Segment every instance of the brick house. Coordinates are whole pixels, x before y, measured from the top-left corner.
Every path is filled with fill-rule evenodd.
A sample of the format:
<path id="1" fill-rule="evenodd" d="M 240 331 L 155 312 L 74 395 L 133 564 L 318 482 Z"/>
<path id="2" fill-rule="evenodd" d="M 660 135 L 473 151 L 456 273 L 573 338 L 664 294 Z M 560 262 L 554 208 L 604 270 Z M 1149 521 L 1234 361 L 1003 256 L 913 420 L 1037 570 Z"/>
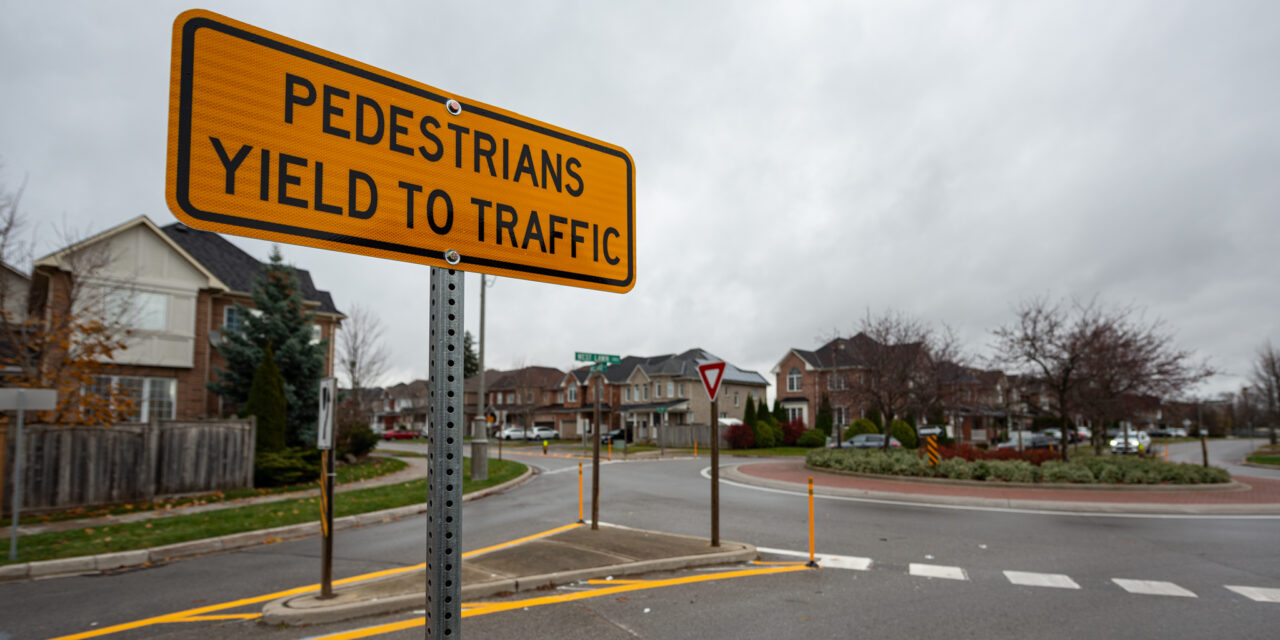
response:
<path id="1" fill-rule="evenodd" d="M 538 426 L 557 427 L 557 418 L 554 410 L 557 405 L 557 399 L 565 373 L 557 368 L 538 366 L 529 366 L 509 371 L 486 372 L 486 410 L 495 416 L 496 420 L 490 431 L 511 427 L 529 427 Z"/>
<path id="2" fill-rule="evenodd" d="M 252 308 L 251 284 L 264 272 L 265 265 L 220 236 L 174 223 L 161 228 L 144 215 L 138 217 L 35 261 L 31 285 L 33 301 L 55 299 L 67 285 L 70 266 L 79 252 L 102 251 L 111 259 L 86 285 L 107 291 L 108 305 L 112 295 L 127 295 L 127 304 L 135 310 L 128 317 L 130 333 L 125 348 L 112 355 L 110 375 L 96 376 L 94 384 L 123 388 L 140 400 L 130 421 L 146 421 L 153 418 L 186 420 L 221 417 L 233 409 L 205 386 L 225 363 L 216 348 L 223 330 L 235 330 L 239 323 L 234 302 Z M 330 293 L 316 289 L 307 270 L 296 270 L 307 307 L 315 313 L 314 340 L 328 339 L 324 375 L 333 375 L 334 335 L 345 316 L 335 308 Z"/>
<path id="3" fill-rule="evenodd" d="M 776 395 L 789 420 L 800 420 L 808 428 L 815 428 L 818 409 L 825 394 L 832 408 L 833 423 L 842 428 L 858 418 L 865 416 L 868 409 L 857 391 L 857 386 L 863 384 L 866 362 L 862 354 L 865 349 L 880 348 L 880 344 L 863 333 L 859 333 L 851 338 L 835 338 L 813 351 L 791 348 L 774 367 Z"/>
<path id="4" fill-rule="evenodd" d="M 618 416 L 622 425 L 631 440 L 657 441 L 659 425 L 679 425 L 710 424 L 711 403 L 703 387 L 697 368 L 700 364 L 723 360 L 698 347 L 679 354 L 643 358 L 631 356 L 608 368 L 606 375 L 611 385 L 620 391 Z M 741 420 L 744 416 L 747 399 L 765 399 L 768 383 L 758 372 L 743 370 L 727 362 L 718 397 L 719 417 Z"/>

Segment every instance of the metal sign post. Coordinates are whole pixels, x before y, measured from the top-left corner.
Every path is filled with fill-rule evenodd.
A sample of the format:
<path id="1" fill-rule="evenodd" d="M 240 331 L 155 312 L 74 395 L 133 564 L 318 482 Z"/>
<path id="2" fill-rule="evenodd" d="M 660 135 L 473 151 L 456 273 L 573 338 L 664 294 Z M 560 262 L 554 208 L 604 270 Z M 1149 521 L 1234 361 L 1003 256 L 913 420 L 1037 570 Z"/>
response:
<path id="1" fill-rule="evenodd" d="M 332 377 L 320 379 L 318 398 L 319 403 L 317 448 L 322 451 L 321 462 L 322 558 L 321 599 L 333 598 L 332 581 L 334 495 L 336 480 L 336 459 L 334 443 L 334 416 L 337 379 Z"/>
<path id="2" fill-rule="evenodd" d="M 17 544 L 22 496 L 22 464 L 24 456 L 23 441 L 23 430 L 26 410 L 54 410 L 56 406 L 57 392 L 51 389 L 0 389 L 0 410 L 17 409 L 17 415 L 14 448 L 11 539 L 9 557 L 11 561 L 17 559 Z M 0 458 L 6 453 L 0 449 Z"/>
<path id="3" fill-rule="evenodd" d="M 428 429 L 428 474 L 426 564 L 426 592 L 425 637 L 434 640 L 461 637 L 461 550 L 463 431 L 464 416 L 463 393 L 464 366 L 463 333 L 464 272 L 452 269 L 432 268 L 430 284 L 430 349 L 429 378 L 431 423 Z"/>
<path id="4" fill-rule="evenodd" d="M 592 363 L 590 370 L 592 376 L 597 376 L 596 392 L 593 425 L 593 467 L 592 474 L 593 478 L 592 499 L 592 530 L 598 529 L 600 464 L 599 460 L 601 439 L 607 431 L 602 429 L 601 420 L 601 399 L 603 392 L 603 384 L 604 372 L 609 364 L 616 364 L 622 362 L 619 355 L 581 352 L 575 352 L 575 360 Z M 588 385 L 583 385 L 584 401 L 590 380 L 588 378 Z"/>
<path id="5" fill-rule="evenodd" d="M 719 446 L 719 429 L 718 394 L 723 380 L 726 363 L 722 361 L 703 364 L 698 366 L 699 375 L 711 402 L 710 430 L 711 444 L 711 547 L 719 547 L 719 474 L 718 470 Z"/>

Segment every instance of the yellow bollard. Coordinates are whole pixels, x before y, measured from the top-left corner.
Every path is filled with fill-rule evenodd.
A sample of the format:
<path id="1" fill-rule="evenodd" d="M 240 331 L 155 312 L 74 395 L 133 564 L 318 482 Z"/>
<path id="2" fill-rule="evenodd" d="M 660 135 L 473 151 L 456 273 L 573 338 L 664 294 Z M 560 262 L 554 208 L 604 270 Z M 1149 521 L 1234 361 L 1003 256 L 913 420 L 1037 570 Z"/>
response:
<path id="1" fill-rule="evenodd" d="M 612 439 L 610 439 L 608 443 L 608 460 L 612 462 Z"/>
<path id="2" fill-rule="evenodd" d="M 814 520 L 813 497 L 813 477 L 808 477 L 808 501 L 809 523 L 809 561 L 806 566 L 813 568 L 820 568 L 816 562 L 814 533 Z"/>
<path id="3" fill-rule="evenodd" d="M 578 523 L 584 523 L 583 512 L 583 463 L 579 461 L 578 466 L 579 503 L 579 518 Z"/>
<path id="4" fill-rule="evenodd" d="M 697 447 L 697 442 L 695 438 L 693 449 L 694 453 L 693 454 L 696 458 L 698 454 Z"/>

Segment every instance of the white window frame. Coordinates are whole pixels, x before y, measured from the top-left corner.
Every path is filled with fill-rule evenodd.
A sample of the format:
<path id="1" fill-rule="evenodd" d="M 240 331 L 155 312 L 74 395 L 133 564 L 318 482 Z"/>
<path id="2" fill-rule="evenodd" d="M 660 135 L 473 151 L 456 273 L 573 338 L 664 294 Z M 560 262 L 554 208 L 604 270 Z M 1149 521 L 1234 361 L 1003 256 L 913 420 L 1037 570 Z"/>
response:
<path id="1" fill-rule="evenodd" d="M 123 380 L 142 381 L 140 394 L 141 399 L 134 408 L 135 413 L 129 416 L 129 421 L 142 422 L 149 422 L 152 417 L 153 394 L 167 393 L 169 408 L 168 415 L 156 416 L 162 420 L 175 420 L 178 401 L 177 396 L 177 379 L 134 376 L 110 375 L 94 376 L 96 383 L 105 381 L 114 396 Z M 166 390 L 157 389 L 162 385 L 166 386 Z"/>
<path id="2" fill-rule="evenodd" d="M 798 368 L 793 367 L 788 374 L 786 380 L 787 392 L 798 392 L 802 391 L 803 385 L 803 375 Z"/>
<path id="3" fill-rule="evenodd" d="M 577 402 L 578 398 L 577 385 L 572 383 L 567 390 L 567 397 L 569 402 Z"/>

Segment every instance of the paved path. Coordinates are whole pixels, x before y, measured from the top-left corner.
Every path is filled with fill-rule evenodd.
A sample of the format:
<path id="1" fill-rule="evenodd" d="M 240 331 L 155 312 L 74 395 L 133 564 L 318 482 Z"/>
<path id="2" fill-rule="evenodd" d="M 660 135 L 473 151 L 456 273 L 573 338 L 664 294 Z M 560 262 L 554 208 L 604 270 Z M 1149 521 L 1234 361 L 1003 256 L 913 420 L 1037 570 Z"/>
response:
<path id="1" fill-rule="evenodd" d="M 111 515 L 89 518 L 20 525 L 19 536 L 49 532 L 62 531 L 132 522 L 234 508 L 250 505 L 283 501 L 316 496 L 319 492 L 319 487 L 308 490 L 248 497 L 212 503 Z M 336 486 L 337 493 L 388 485 L 426 477 L 428 468 L 426 458 L 406 457 L 401 459 L 409 465 L 397 472 Z M 8 538 L 10 527 L 0 527 L 0 538 Z"/>

